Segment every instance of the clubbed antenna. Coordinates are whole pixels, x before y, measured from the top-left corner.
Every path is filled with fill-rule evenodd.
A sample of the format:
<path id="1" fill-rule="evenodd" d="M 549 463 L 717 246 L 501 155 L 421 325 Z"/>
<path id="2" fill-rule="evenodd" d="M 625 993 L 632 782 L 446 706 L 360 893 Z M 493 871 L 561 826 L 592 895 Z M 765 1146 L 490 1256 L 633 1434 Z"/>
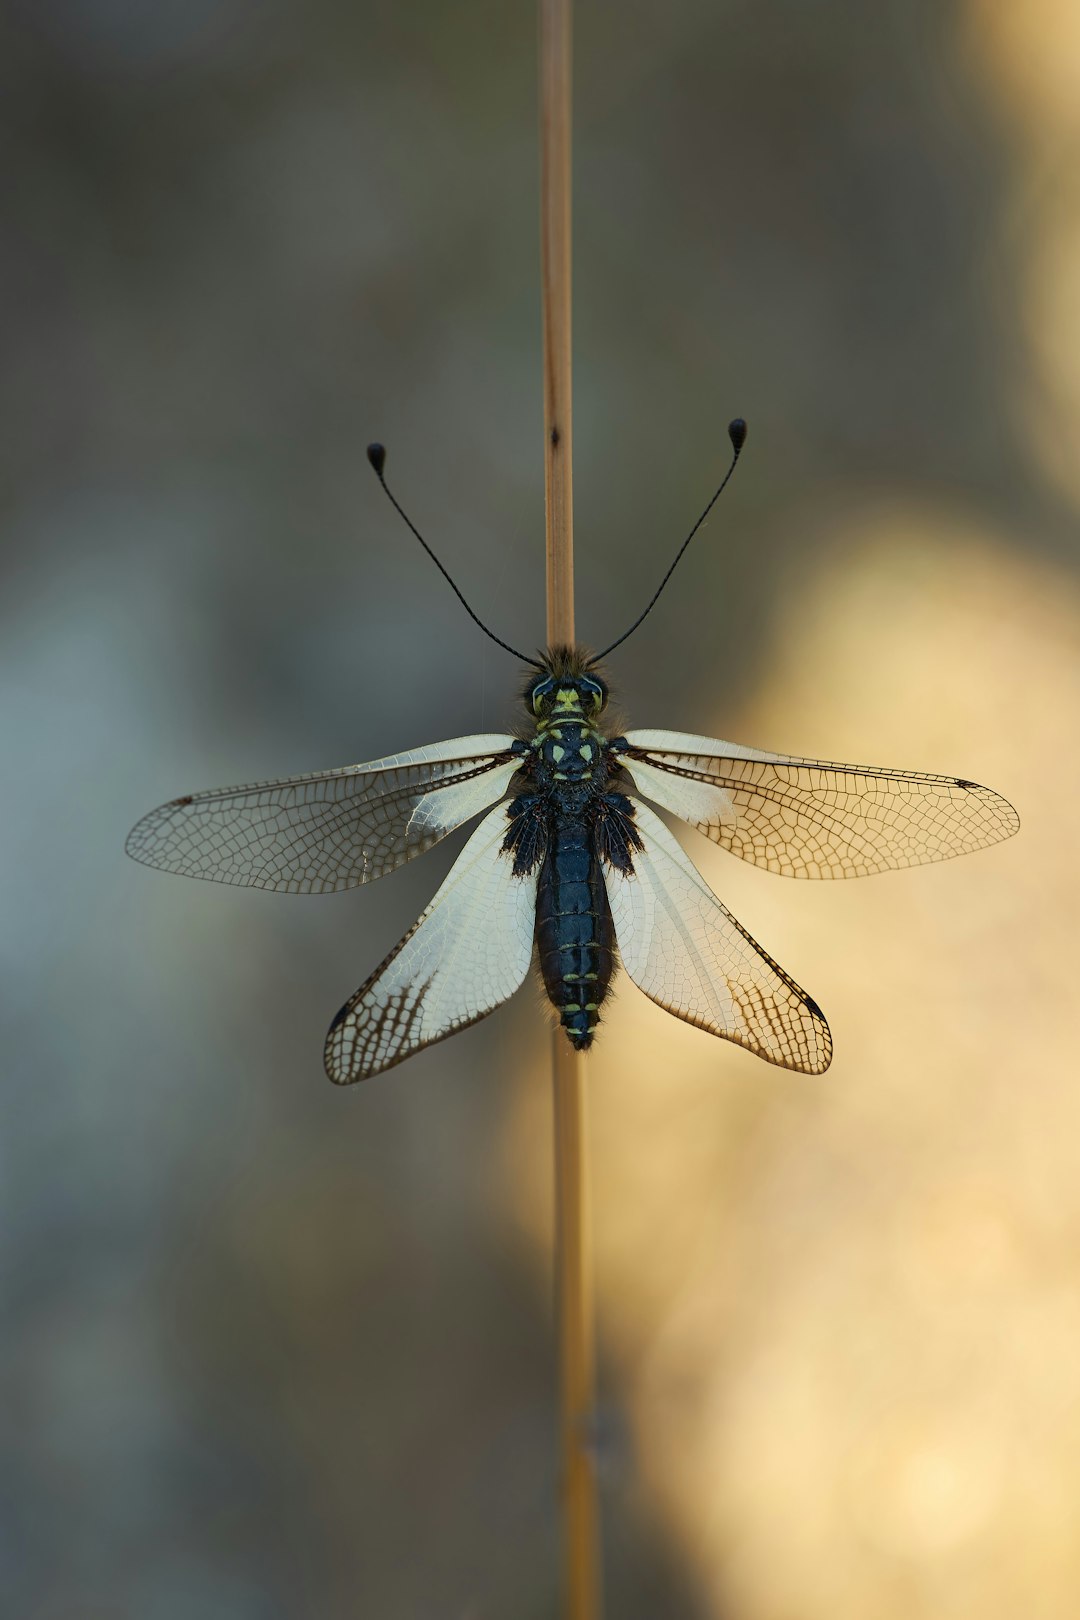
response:
<path id="1" fill-rule="evenodd" d="M 444 566 L 408 516 L 388 486 L 385 477 L 386 449 L 381 443 L 372 443 L 367 446 L 367 457 L 379 480 L 382 487 L 390 502 L 447 581 L 470 617 L 488 637 L 514 657 L 539 669 L 544 667 L 537 660 L 522 654 L 492 632 L 475 613 Z"/>
<path id="2" fill-rule="evenodd" d="M 595 655 L 591 662 L 595 663 L 606 657 L 638 628 L 655 604 L 691 541 L 705 521 L 717 500 L 731 478 L 747 437 L 747 423 L 741 418 L 736 418 L 728 425 L 728 433 L 733 449 L 732 461 L 722 481 L 680 548 L 662 580 L 659 587 L 643 612 L 627 631 L 602 652 Z"/>

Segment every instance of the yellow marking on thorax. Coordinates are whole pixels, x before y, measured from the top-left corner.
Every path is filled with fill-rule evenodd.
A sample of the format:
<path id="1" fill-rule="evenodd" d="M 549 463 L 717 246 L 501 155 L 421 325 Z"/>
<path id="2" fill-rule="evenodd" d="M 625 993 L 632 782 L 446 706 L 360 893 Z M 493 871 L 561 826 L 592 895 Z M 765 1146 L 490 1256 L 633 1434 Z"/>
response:
<path id="1" fill-rule="evenodd" d="M 539 721 L 531 746 L 538 751 L 549 738 L 555 743 L 562 744 L 566 737 L 565 727 L 570 725 L 578 729 L 577 755 L 584 761 L 592 761 L 601 754 L 606 742 L 604 735 L 589 723 L 581 709 L 580 704 L 575 701 L 573 705 L 566 704 L 558 715 L 551 715 Z M 554 762 L 562 761 L 567 750 L 560 746 L 551 748 Z M 576 699 L 576 694 L 571 693 L 570 697 Z"/>

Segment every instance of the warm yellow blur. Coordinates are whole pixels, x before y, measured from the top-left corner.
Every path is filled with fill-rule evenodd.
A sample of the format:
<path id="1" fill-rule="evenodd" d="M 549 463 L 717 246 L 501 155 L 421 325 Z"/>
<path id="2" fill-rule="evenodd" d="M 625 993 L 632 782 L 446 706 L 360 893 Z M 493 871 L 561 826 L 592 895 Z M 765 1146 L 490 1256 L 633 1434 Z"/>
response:
<path id="1" fill-rule="evenodd" d="M 789 885 L 739 865 L 698 838 L 687 845 L 727 904 L 825 1006 L 838 1056 L 821 1081 L 784 1074 L 680 1026 L 626 987 L 592 1064 L 597 1259 L 602 1330 L 619 1380 L 628 1383 L 641 1473 L 717 1608 L 752 1620 L 931 1617 L 1074 1616 L 1080 1603 L 1080 1221 L 1077 948 L 1080 884 L 1071 850 L 1080 785 L 1080 600 L 1069 577 L 1012 557 L 995 536 L 964 531 L 943 511 L 853 513 L 806 587 L 792 592 L 776 633 L 772 676 L 734 728 L 738 739 L 768 748 L 974 774 L 1014 798 L 1024 821 L 1019 839 L 954 864 L 847 885 Z M 548 1189 L 535 1181 L 542 1120 L 518 1115 L 508 1145 L 511 1186 L 534 1181 L 518 1207 L 538 1252 L 548 1247 Z"/>

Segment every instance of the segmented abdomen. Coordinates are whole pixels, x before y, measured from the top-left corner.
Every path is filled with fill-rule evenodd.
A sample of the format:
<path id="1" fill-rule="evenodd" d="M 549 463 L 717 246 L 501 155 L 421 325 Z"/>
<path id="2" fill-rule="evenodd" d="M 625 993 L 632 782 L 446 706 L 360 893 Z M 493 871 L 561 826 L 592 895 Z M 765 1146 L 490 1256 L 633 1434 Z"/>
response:
<path id="1" fill-rule="evenodd" d="M 612 976 L 614 933 L 605 885 L 589 828 L 584 821 L 556 816 L 539 878 L 537 898 L 536 935 L 541 969 L 547 994 L 560 1015 L 560 1020 L 575 1048 L 589 1047 Z"/>

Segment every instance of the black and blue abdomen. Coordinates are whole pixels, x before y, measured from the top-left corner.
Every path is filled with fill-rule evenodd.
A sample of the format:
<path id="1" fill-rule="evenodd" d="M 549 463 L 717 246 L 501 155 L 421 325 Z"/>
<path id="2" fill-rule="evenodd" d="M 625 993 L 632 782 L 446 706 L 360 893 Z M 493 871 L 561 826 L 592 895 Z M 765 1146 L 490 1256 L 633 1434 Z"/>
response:
<path id="1" fill-rule="evenodd" d="M 574 1046 L 582 1050 L 590 1044 L 599 1018 L 599 1009 L 607 993 L 613 969 L 614 932 L 603 875 L 596 855 L 592 829 L 584 818 L 557 815 L 552 818 L 547 847 L 539 877 L 537 897 L 536 938 L 542 975 L 548 996 L 560 1015 L 560 1020 Z"/>

